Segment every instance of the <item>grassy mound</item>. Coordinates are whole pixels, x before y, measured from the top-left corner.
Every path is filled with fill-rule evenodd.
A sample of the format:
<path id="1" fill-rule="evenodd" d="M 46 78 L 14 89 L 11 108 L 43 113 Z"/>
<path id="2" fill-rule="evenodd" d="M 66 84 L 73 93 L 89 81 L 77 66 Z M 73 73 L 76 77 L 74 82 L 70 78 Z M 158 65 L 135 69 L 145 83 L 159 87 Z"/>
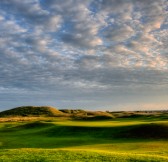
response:
<path id="1" fill-rule="evenodd" d="M 63 116 L 64 114 L 64 113 L 52 107 L 46 106 L 22 106 L 24 107 L 19 107 L 12 109 L 1 112 L 0 113 L 0 117 L 18 116 L 45 116 L 50 117 L 59 116 Z"/>

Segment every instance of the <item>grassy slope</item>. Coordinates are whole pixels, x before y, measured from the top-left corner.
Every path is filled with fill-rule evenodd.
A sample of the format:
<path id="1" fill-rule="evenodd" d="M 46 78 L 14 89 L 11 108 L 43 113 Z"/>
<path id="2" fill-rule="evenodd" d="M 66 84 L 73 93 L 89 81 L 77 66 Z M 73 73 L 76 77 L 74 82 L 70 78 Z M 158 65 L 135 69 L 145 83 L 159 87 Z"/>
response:
<path id="1" fill-rule="evenodd" d="M 87 121 L 51 120 L 40 122 L 8 122 L 0 123 L 0 161 L 23 161 L 44 161 L 50 161 L 54 160 L 61 161 L 94 161 L 96 158 L 96 161 L 168 161 L 168 144 L 167 139 L 168 122 L 167 120 L 153 119 L 131 119 L 118 119 L 107 121 Z M 144 132 L 144 127 L 148 134 L 147 136 L 140 132 Z M 155 130 L 158 130 L 153 134 L 151 132 Z"/>

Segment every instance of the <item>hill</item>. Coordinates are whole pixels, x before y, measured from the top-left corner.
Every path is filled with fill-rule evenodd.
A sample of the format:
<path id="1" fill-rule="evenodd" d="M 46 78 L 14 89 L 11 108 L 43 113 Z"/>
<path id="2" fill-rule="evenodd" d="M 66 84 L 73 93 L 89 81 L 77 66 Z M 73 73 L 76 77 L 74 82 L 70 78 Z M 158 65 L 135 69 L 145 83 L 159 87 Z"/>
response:
<path id="1" fill-rule="evenodd" d="M 158 111 L 120 111 L 116 112 L 104 111 L 91 111 L 79 109 L 61 109 L 59 110 L 53 107 L 47 106 L 21 106 L 23 107 L 19 107 L 4 111 L 0 112 L 0 116 L 2 120 L 2 118 L 15 117 L 68 117 L 69 119 L 78 120 L 105 120 L 117 118 L 126 118 L 131 119 L 129 118 L 148 119 L 153 119 L 151 118 L 158 119 L 168 119 L 168 112 L 167 110 L 163 111 L 162 110 Z"/>
<path id="2" fill-rule="evenodd" d="M 7 117 L 11 116 L 9 117 L 18 116 L 45 116 L 50 117 L 59 116 L 63 116 L 64 114 L 64 113 L 52 107 L 46 106 L 21 106 L 23 107 L 19 107 L 4 111 L 0 112 L 0 117 Z"/>
<path id="3" fill-rule="evenodd" d="M 45 106 L 21 106 L 23 107 L 19 107 L 4 111 L 0 112 L 0 117 L 33 117 L 31 116 L 40 117 L 61 117 L 70 117 L 71 119 L 80 120 L 101 120 L 112 119 L 115 117 L 111 114 L 106 112 L 98 111 L 93 111 L 77 110 L 73 110 L 69 109 L 59 110 L 53 107 Z"/>

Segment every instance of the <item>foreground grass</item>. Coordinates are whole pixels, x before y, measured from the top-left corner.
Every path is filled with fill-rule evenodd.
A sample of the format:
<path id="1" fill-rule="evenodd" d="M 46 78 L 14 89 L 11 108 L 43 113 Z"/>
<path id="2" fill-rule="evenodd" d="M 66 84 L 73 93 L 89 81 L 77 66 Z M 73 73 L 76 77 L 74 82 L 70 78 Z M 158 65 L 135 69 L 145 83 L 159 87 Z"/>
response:
<path id="1" fill-rule="evenodd" d="M 0 162 L 41 162 L 50 161 L 65 162 L 63 161 L 70 162 L 103 162 L 110 162 L 108 161 L 114 162 L 118 161 L 123 162 L 130 162 L 134 161 L 139 162 L 164 162 L 168 161 L 168 158 L 162 156 L 156 155 L 135 154 L 127 153 L 123 153 L 113 152 L 109 153 L 105 152 L 94 152 L 77 150 L 73 151 L 65 150 L 61 150 L 51 149 L 53 150 L 47 149 L 44 150 L 40 149 L 14 149 L 12 150 L 1 150 L 0 153 Z"/>

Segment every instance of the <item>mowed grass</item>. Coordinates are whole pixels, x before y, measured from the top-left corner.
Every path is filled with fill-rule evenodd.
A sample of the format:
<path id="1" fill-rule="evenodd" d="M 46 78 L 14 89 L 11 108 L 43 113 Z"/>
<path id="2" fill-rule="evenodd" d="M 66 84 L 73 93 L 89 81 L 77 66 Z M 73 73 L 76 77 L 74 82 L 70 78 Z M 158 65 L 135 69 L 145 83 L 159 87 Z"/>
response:
<path id="1" fill-rule="evenodd" d="M 46 120 L 40 121 L 29 121 L 7 122 L 0 122 L 0 161 L 6 162 L 15 161 L 73 161 L 71 162 L 80 161 L 119 161 L 123 162 L 132 161 L 149 161 L 153 162 L 158 161 L 168 161 L 168 120 L 157 119 L 135 118 L 117 119 L 102 121 L 77 121 L 57 119 L 57 120 L 46 118 Z"/>

